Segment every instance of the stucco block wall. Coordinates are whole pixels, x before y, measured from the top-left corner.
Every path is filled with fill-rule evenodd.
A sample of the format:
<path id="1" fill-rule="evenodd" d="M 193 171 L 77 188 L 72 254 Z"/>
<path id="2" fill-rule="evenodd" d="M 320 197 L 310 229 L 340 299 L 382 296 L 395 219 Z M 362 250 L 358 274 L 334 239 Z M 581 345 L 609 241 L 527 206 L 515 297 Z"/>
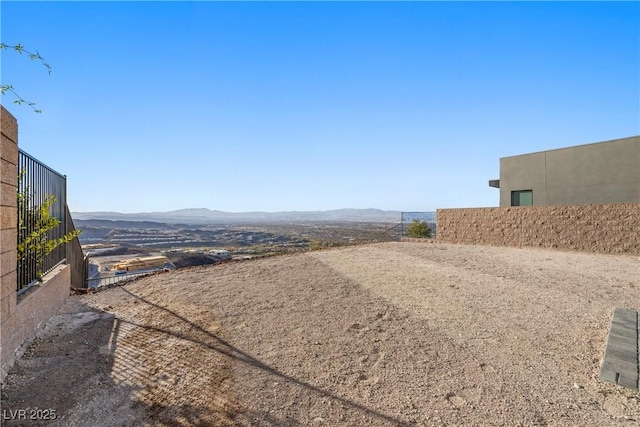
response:
<path id="1" fill-rule="evenodd" d="M 619 254 L 640 254 L 640 203 L 623 203 L 617 204 L 534 206 L 489 208 L 443 209 L 437 210 L 438 242 L 501 246 L 554 248 L 593 252 Z"/>
<path id="2" fill-rule="evenodd" d="M 563 205 L 619 203 L 640 203 L 640 136 L 609 141 L 503 158 L 500 159 L 500 207 L 511 206 L 511 191 L 533 190 L 533 205 Z"/>
<path id="3" fill-rule="evenodd" d="M 16 306 L 16 278 L 17 214 L 17 200 L 16 196 L 18 180 L 18 127 L 16 119 L 2 106 L 0 106 L 0 244 L 0 322 L 4 322 L 7 317 L 11 315 L 12 308 Z"/>
<path id="4" fill-rule="evenodd" d="M 7 372 L 14 363 L 23 343 L 30 341 L 46 320 L 56 313 L 70 294 L 71 267 L 67 265 L 59 266 L 43 278 L 43 284 L 31 289 L 18 299 L 16 289 L 17 283 L 17 201 L 18 167 L 18 125 L 16 120 L 5 108 L 0 106 L 0 126 L 1 130 L 0 153 L 0 285 L 0 353 L 1 375 L 3 381 Z"/>
<path id="5" fill-rule="evenodd" d="M 3 379 L 17 358 L 22 345 L 35 337 L 37 332 L 51 316 L 55 315 L 70 295 L 71 269 L 69 265 L 61 265 L 44 277 L 42 285 L 30 290 L 11 311 L 11 315 L 4 319 L 1 326 L 2 330 L 1 342 L 2 374 Z M 15 284 L 13 290 L 15 294 Z"/>

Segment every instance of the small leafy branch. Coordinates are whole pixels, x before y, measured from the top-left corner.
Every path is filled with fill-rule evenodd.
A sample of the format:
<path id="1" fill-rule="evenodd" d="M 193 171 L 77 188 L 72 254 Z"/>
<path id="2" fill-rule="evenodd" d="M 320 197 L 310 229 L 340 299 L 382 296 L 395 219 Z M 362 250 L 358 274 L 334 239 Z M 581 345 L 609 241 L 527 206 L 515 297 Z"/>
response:
<path id="1" fill-rule="evenodd" d="M 12 50 L 17 51 L 20 55 L 27 54 L 30 60 L 39 60 L 47 70 L 49 75 L 51 74 L 52 68 L 40 54 L 36 49 L 35 53 L 24 49 L 24 47 L 20 44 L 14 45 L 10 45 L 0 42 L 0 50 Z M 13 85 L 7 84 L 0 84 L 0 94 L 4 95 L 8 92 L 13 94 L 16 98 L 13 102 L 19 105 L 25 104 L 32 108 L 35 113 L 41 113 L 41 110 L 36 108 L 35 103 L 24 100 L 15 90 Z"/>
<path id="2" fill-rule="evenodd" d="M 56 202 L 55 195 L 47 194 L 42 204 L 38 206 L 32 203 L 28 188 L 18 193 L 18 238 L 17 253 L 19 274 L 31 261 L 36 267 L 36 280 L 42 280 L 42 264 L 46 256 L 58 247 L 71 241 L 80 234 L 82 230 L 73 230 L 60 237 L 50 239 L 50 232 L 59 226 L 62 221 L 51 215 L 51 208 Z"/>

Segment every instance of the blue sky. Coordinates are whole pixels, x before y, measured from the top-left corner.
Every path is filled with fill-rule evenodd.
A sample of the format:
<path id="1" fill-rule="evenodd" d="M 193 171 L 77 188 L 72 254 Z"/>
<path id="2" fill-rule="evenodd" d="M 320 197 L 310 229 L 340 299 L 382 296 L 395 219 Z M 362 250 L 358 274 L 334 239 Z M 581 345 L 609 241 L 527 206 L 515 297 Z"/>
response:
<path id="1" fill-rule="evenodd" d="M 12 105 L 13 97 L 5 95 L 1 101 L 18 118 L 20 148 L 68 176 L 68 203 L 72 211 L 144 212 L 199 207 L 236 212 L 373 208 L 424 212 L 440 208 L 498 206 L 499 190 L 488 187 L 487 180 L 499 177 L 499 157 L 626 137 L 640 134 L 640 4 L 636 2 L 240 2 L 15 2 L 1 1 L 1 42 L 39 51 L 53 69 L 50 76 L 42 66 L 10 51 L 2 51 L 1 82 L 14 85 L 21 97 L 36 102 L 42 113 L 36 115 L 28 107 Z"/>

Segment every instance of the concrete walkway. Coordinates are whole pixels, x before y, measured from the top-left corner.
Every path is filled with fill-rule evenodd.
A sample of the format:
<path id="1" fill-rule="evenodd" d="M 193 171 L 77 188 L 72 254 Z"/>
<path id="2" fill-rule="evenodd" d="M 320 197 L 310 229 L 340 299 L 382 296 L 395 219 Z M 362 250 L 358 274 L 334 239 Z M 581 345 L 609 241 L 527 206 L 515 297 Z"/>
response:
<path id="1" fill-rule="evenodd" d="M 616 384 L 635 390 L 640 390 L 639 375 L 639 329 L 638 320 L 639 316 L 638 311 L 620 308 L 615 308 L 610 328 L 608 340 L 604 358 L 600 370 L 599 380 Z"/>

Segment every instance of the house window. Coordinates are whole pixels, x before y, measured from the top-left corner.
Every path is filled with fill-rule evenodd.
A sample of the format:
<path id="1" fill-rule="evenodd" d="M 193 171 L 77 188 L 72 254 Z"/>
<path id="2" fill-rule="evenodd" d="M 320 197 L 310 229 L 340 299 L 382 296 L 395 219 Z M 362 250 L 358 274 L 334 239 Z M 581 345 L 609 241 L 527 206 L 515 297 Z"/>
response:
<path id="1" fill-rule="evenodd" d="M 522 190 L 518 191 L 511 191 L 511 206 L 529 206 L 533 205 L 533 194 L 532 190 Z"/>

